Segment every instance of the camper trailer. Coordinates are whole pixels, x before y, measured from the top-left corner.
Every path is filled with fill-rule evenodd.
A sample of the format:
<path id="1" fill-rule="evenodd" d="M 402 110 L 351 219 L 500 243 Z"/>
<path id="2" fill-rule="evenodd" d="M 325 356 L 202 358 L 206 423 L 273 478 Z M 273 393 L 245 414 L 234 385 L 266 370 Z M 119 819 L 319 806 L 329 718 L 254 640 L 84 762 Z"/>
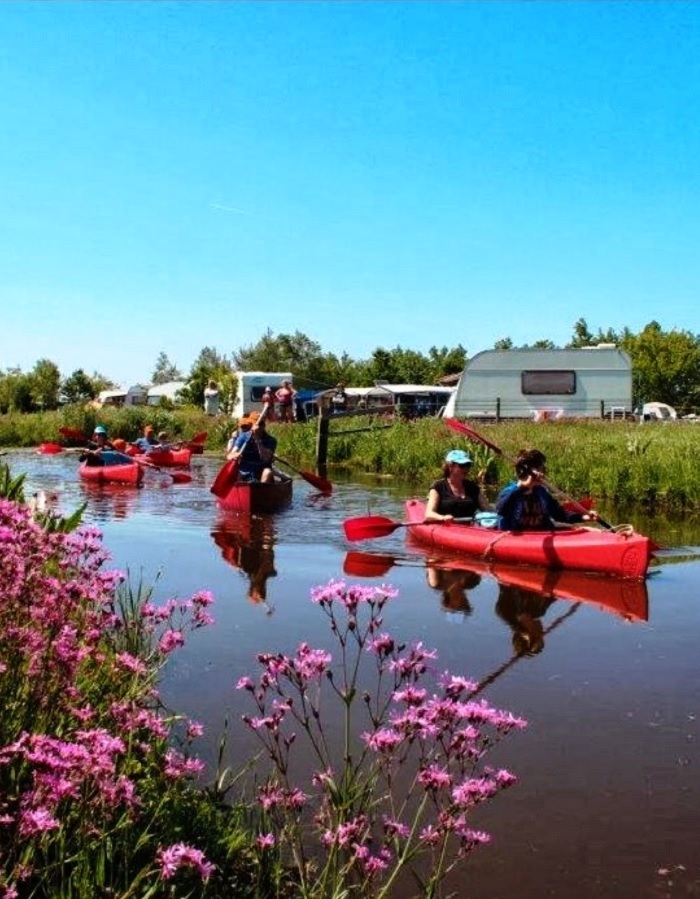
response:
<path id="1" fill-rule="evenodd" d="M 234 375 L 237 387 L 235 402 L 232 409 L 232 416 L 239 419 L 253 411 L 263 412 L 262 397 L 266 387 L 270 387 L 273 393 L 281 386 L 283 381 L 286 380 L 293 384 L 293 375 L 289 372 L 263 372 L 259 371 L 249 372 L 238 371 Z"/>
<path id="2" fill-rule="evenodd" d="M 98 395 L 95 401 L 95 405 L 99 408 L 104 407 L 115 407 L 143 405 L 147 402 L 147 392 L 145 388 L 138 385 L 124 389 L 120 388 L 101 391 Z"/>
<path id="3" fill-rule="evenodd" d="M 596 418 L 626 418 L 632 414 L 632 362 L 625 352 L 610 344 L 601 344 L 591 348 L 494 350 L 478 353 L 468 363 L 444 412 L 445 417 L 501 419 L 529 419 L 538 421 L 565 417 Z"/>

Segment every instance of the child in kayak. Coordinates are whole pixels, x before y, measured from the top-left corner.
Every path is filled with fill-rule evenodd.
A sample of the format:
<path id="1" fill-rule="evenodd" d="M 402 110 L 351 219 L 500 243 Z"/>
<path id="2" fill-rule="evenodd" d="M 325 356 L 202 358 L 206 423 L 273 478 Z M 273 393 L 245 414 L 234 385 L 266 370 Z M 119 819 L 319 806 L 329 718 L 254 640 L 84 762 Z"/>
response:
<path id="1" fill-rule="evenodd" d="M 592 510 L 585 514 L 574 512 L 567 512 L 551 494 L 543 482 L 546 471 L 546 456 L 537 449 L 520 450 L 515 462 L 516 480 L 507 485 L 499 494 L 496 501 L 496 511 L 498 515 L 498 529 L 508 531 L 539 531 L 555 529 L 556 523 L 573 524 L 597 519 L 597 513 Z"/>

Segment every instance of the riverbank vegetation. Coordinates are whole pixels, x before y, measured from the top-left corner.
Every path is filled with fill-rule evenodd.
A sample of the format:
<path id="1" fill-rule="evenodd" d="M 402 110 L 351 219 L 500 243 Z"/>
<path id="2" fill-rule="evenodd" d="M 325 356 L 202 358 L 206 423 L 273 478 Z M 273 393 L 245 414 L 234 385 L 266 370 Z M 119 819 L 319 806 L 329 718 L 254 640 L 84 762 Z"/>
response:
<path id="1" fill-rule="evenodd" d="M 361 416 L 330 420 L 327 460 L 328 469 L 392 477 L 423 487 L 438 474 L 446 451 L 457 446 L 469 450 L 488 490 L 508 482 L 513 474 L 510 461 L 522 447 L 538 446 L 547 456 L 550 481 L 572 496 L 590 495 L 609 506 L 640 506 L 650 512 L 678 512 L 700 508 L 700 422 L 648 422 L 572 421 L 479 423 L 476 430 L 503 451 L 500 455 L 449 430 L 440 419 L 428 418 L 412 421 L 387 421 L 379 417 Z M 65 424 L 89 435 L 97 422 L 106 424 L 111 436 L 133 441 L 147 422 L 168 432 L 172 440 L 186 439 L 203 430 L 207 431 L 206 451 L 222 454 L 236 422 L 225 416 L 213 418 L 191 409 L 176 410 L 135 408 L 95 411 L 73 408 L 61 412 L 0 416 L 0 447 L 34 447 L 45 441 L 60 440 L 59 428 Z M 278 439 L 280 456 L 305 467 L 315 469 L 318 425 L 316 421 L 291 425 L 270 424 L 269 429 Z"/>
<path id="2" fill-rule="evenodd" d="M 333 582 L 313 589 L 311 599 L 328 621 L 336 653 L 302 644 L 291 654 L 259 652 L 260 675 L 237 683 L 251 704 L 245 723 L 263 744 L 258 777 L 245 779 L 243 759 L 238 774 L 218 770 L 211 786 L 201 786 L 204 766 L 193 751 L 203 727 L 163 707 L 157 685 L 166 661 L 194 631 L 212 624 L 213 596 L 203 588 L 187 600 L 173 598 L 156 605 L 152 589 L 104 566 L 109 556 L 96 529 L 25 505 L 22 479 L 0 465 L 0 708 L 0 899 L 331 899 L 338 896 L 385 899 L 410 871 L 411 896 L 434 897 L 447 872 L 490 837 L 473 823 L 475 809 L 515 783 L 514 774 L 488 765 L 488 752 L 507 734 L 526 725 L 510 712 L 493 708 L 479 695 L 484 686 L 447 671 L 436 677 L 435 653 L 420 643 L 405 644 L 384 629 L 395 590 Z M 291 762 L 299 753 L 312 760 L 311 770 Z"/>

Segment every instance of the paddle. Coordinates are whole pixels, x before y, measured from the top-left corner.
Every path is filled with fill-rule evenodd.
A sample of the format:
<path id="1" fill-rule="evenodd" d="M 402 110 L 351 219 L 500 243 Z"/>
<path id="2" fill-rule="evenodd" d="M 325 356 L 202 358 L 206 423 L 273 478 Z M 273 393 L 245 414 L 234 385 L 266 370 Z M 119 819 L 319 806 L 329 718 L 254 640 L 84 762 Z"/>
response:
<path id="1" fill-rule="evenodd" d="M 480 434 L 468 425 L 455 419 L 449 418 L 444 418 L 443 421 L 445 425 L 453 431 L 480 443 L 499 455 L 511 462 L 515 461 L 511 458 L 507 457 L 500 448 Z M 563 497 L 569 505 L 573 506 L 574 510 L 583 514 L 588 514 L 590 510 L 583 504 L 568 495 L 558 488 L 552 485 L 552 489 Z M 614 530 L 614 527 L 599 515 L 596 520 L 602 527 L 608 530 Z M 544 486 L 550 486 L 546 482 L 542 481 Z"/>
<path id="2" fill-rule="evenodd" d="M 352 541 L 382 537 L 387 536 L 399 528 L 415 526 L 425 524 L 425 522 L 404 522 L 396 521 L 384 516 L 364 516 L 344 520 L 343 527 L 346 538 Z M 472 522 L 473 518 L 462 518 L 447 522 L 441 522 L 443 526 L 455 523 Z"/>
<path id="3" fill-rule="evenodd" d="M 207 437 L 207 432 L 198 432 L 187 442 L 191 444 L 193 443 L 196 444 L 205 444 Z"/>
<path id="4" fill-rule="evenodd" d="M 58 430 L 61 435 L 69 439 L 87 442 L 88 438 L 79 430 L 68 426 L 61 426 Z"/>
<path id="5" fill-rule="evenodd" d="M 323 494 L 330 495 L 333 490 L 333 486 L 331 482 L 324 478 L 312 472 L 300 470 L 295 467 L 287 461 L 275 455 L 275 459 L 300 476 Z"/>

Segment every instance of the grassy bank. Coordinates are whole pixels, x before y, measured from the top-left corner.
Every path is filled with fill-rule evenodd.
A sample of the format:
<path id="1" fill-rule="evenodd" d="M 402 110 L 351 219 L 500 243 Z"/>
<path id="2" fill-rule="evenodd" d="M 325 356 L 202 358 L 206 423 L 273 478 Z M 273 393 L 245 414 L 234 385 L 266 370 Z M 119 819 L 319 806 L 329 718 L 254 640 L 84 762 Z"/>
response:
<path id="1" fill-rule="evenodd" d="M 481 471 L 486 482 L 494 490 L 512 477 L 512 459 L 522 447 L 538 447 L 548 456 L 548 479 L 567 493 L 577 496 L 589 494 L 610 505 L 623 506 L 641 505 L 650 510 L 682 511 L 700 508 L 700 428 L 692 424 L 583 422 L 511 423 L 475 425 L 477 432 L 503 451 L 500 457 L 480 444 L 452 432 L 441 421 L 430 419 L 396 424 L 390 428 L 350 433 L 358 424 L 358 419 L 332 423 L 328 449 L 329 471 L 338 468 L 395 476 L 422 487 L 438 474 L 445 452 L 454 447 L 467 449 L 475 460 L 475 471 Z M 314 463 L 316 424 L 288 427 L 277 427 L 274 432 L 279 440 L 279 452 L 283 457 Z"/>
<path id="2" fill-rule="evenodd" d="M 478 443 L 451 432 L 440 420 L 430 419 L 398 423 L 386 428 L 383 422 L 354 418 L 332 421 L 328 449 L 329 472 L 340 469 L 395 477 L 423 487 L 438 473 L 445 454 L 453 446 L 468 449 L 484 479 L 493 490 L 509 480 L 513 469 L 509 461 L 521 447 L 538 446 L 548 457 L 549 479 L 565 492 L 577 496 L 589 494 L 611 506 L 641 506 L 649 510 L 682 511 L 700 508 L 700 426 L 689 423 L 644 423 L 590 421 L 533 423 L 527 422 L 477 425 L 477 431 L 502 450 L 500 457 Z M 222 452 L 234 424 L 229 418 L 210 418 L 195 409 L 173 410 L 136 408 L 104 411 L 97 415 L 93 410 L 73 409 L 39 415 L 0 415 L 0 447 L 17 446 L 29 447 L 58 438 L 60 425 L 68 425 L 90 435 L 96 423 L 106 424 L 112 437 L 134 439 L 148 422 L 168 432 L 172 439 L 188 438 L 199 431 L 208 431 L 207 451 Z M 279 455 L 297 464 L 315 468 L 317 422 L 270 426 L 270 431 L 279 439 Z"/>

